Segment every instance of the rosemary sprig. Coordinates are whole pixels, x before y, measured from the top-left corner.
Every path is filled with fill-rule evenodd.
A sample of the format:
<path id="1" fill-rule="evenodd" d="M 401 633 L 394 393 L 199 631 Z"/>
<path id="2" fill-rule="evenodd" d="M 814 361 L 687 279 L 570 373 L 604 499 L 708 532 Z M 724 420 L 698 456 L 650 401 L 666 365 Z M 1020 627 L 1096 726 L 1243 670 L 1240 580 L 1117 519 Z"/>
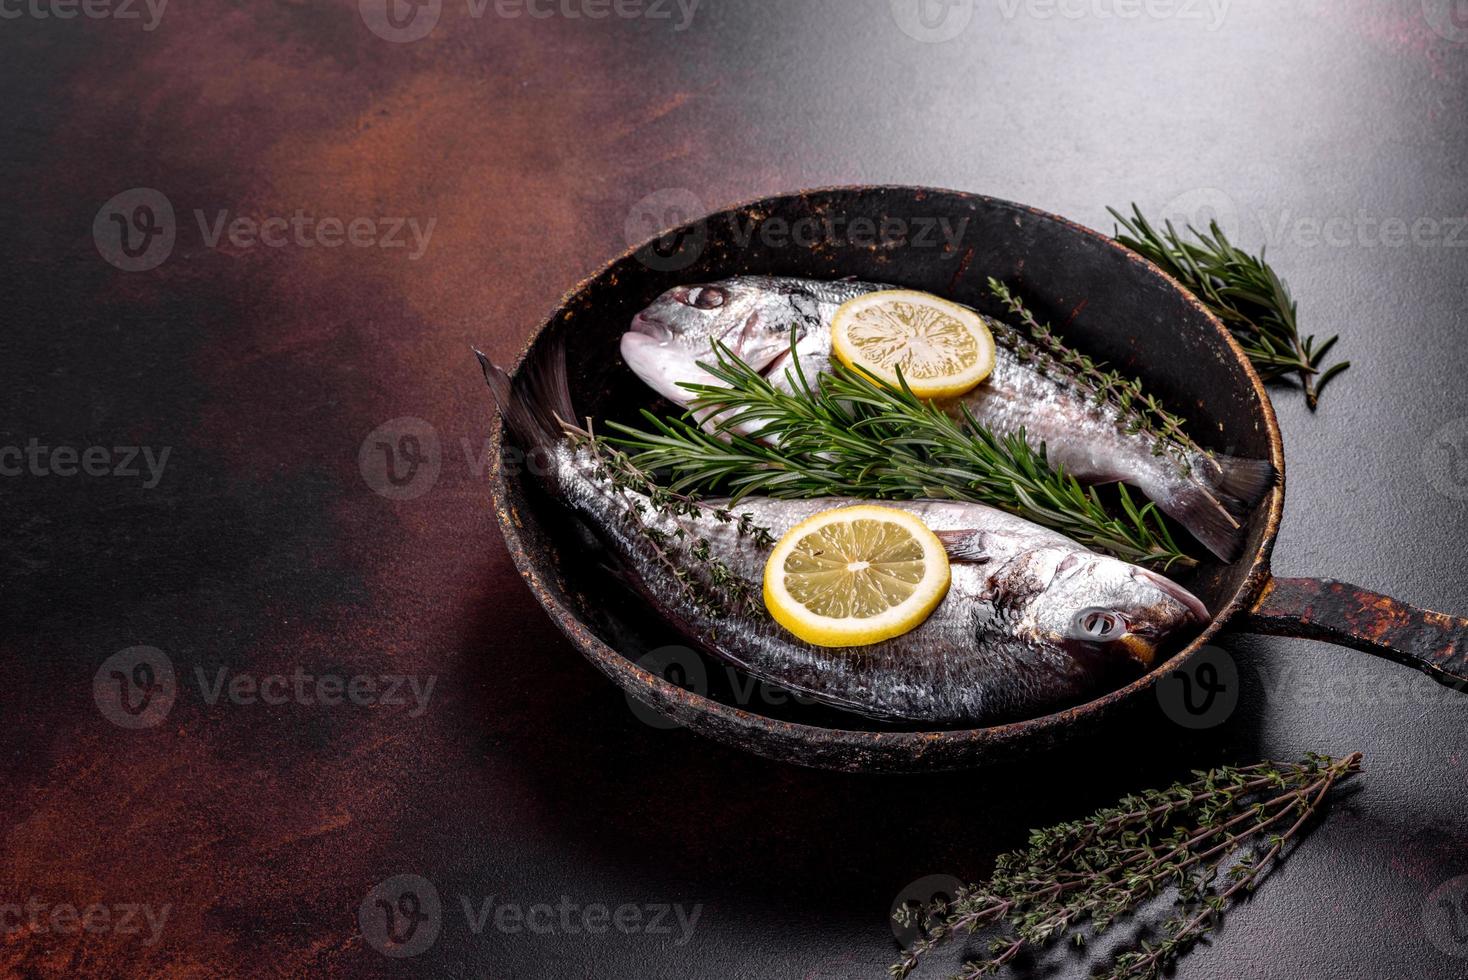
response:
<path id="1" fill-rule="evenodd" d="M 1315 335 L 1300 337 L 1296 305 L 1286 285 L 1261 254 L 1254 256 L 1233 245 L 1215 221 L 1210 222 L 1209 234 L 1187 226 L 1195 241 L 1186 241 L 1168 220 L 1161 232 L 1151 225 L 1135 203 L 1130 218 L 1112 208 L 1108 209 L 1120 226 L 1115 240 L 1152 261 L 1184 286 L 1226 324 L 1265 380 L 1276 380 L 1298 374 L 1309 407 L 1314 411 L 1325 385 L 1350 366 L 1349 360 L 1324 368 L 1325 358 L 1339 338 L 1335 335 L 1317 345 Z"/>
<path id="2" fill-rule="evenodd" d="M 1195 772 L 1193 781 L 1129 796 L 1087 818 L 1031 833 L 1028 849 L 1001 855 L 988 882 L 964 888 L 950 901 L 939 900 L 924 909 L 906 907 L 895 914 L 901 925 L 921 925 L 923 934 L 888 971 L 899 980 L 906 978 L 929 952 L 951 938 L 993 926 L 1002 930 L 989 946 L 989 958 L 968 962 L 953 980 L 972 980 L 993 974 L 1025 950 L 1037 950 L 1064 935 L 1080 946 L 1171 884 L 1176 887 L 1176 913 L 1163 925 L 1160 939 L 1146 940 L 1117 956 L 1099 980 L 1152 980 L 1215 926 L 1231 902 L 1252 890 L 1319 810 L 1332 786 L 1360 771 L 1360 752 L 1338 759 L 1312 754 L 1297 764 L 1268 763 Z M 1227 870 L 1225 887 L 1218 884 L 1221 865 L 1242 849 L 1250 852 Z"/>
<path id="3" fill-rule="evenodd" d="M 656 560 L 665 567 L 690 601 L 712 617 L 722 618 L 739 609 L 762 608 L 762 601 L 748 584 L 712 553 L 711 541 L 700 535 L 688 542 L 689 532 L 676 520 L 681 517 L 712 517 L 721 524 L 733 524 L 737 534 L 762 548 L 772 548 L 775 541 L 770 529 L 754 522 L 749 513 L 734 514 L 730 506 L 706 502 L 695 493 L 665 488 L 627 454 L 593 432 L 590 418 L 584 429 L 561 421 L 573 445 L 586 451 L 593 465 L 593 474 L 620 492 L 626 504 L 629 518 L 649 544 Z M 669 532 L 649 522 L 648 517 L 654 514 L 670 520 L 674 528 Z M 698 566 L 685 561 L 684 551 Z M 699 568 L 707 581 L 698 580 Z"/>
<path id="4" fill-rule="evenodd" d="M 643 471 L 671 474 L 670 490 L 728 492 L 737 500 L 752 492 L 782 498 L 845 496 L 873 499 L 941 498 L 973 501 L 995 506 L 1058 531 L 1091 548 L 1137 563 L 1163 567 L 1196 563 L 1175 542 L 1167 523 L 1151 503 L 1139 507 L 1124 487 L 1118 487 L 1122 516 L 1109 512 L 1098 494 L 1048 462 L 1044 446 L 1030 447 L 1022 432 L 1000 438 L 963 410 L 959 420 L 914 394 L 905 382 L 893 389 L 872 376 L 837 365 L 813 387 L 792 352 L 792 393 L 777 388 L 720 345 L 713 364 L 702 365 L 720 384 L 684 386 L 694 393 L 693 415 L 718 419 L 713 434 L 703 430 L 694 416 L 665 419 L 643 411 L 648 431 L 611 422 L 617 444 L 632 454 L 632 463 Z"/>
<path id="5" fill-rule="evenodd" d="M 1097 406 L 1109 404 L 1123 420 L 1128 433 L 1143 433 L 1152 438 L 1154 456 L 1170 452 L 1187 474 L 1195 457 L 1208 454 L 1184 431 L 1185 420 L 1166 411 L 1161 402 L 1143 390 L 1140 379 L 1123 377 L 1117 370 L 1108 371 L 1088 357 L 1066 346 L 1055 334 L 1049 324 L 1041 323 L 1018 296 L 997 278 L 990 277 L 987 282 L 991 292 L 1011 314 L 1017 316 L 1028 332 L 1028 339 L 1003 321 L 990 320 L 991 329 L 998 325 L 1000 336 L 995 338 L 1024 362 L 1032 364 L 1043 373 L 1059 372 L 1077 390 L 1088 393 Z"/>

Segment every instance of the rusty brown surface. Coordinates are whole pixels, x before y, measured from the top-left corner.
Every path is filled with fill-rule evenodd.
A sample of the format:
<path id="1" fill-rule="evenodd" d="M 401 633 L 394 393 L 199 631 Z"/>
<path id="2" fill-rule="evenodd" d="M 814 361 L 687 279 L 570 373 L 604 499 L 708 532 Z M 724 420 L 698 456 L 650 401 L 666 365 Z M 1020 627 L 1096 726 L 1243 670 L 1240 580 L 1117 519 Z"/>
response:
<path id="1" fill-rule="evenodd" d="M 1425 899 L 1462 872 L 1464 725 L 1449 705 L 1381 704 L 1371 658 L 1353 656 L 1349 671 L 1309 643 L 1229 643 L 1245 679 L 1237 711 L 1210 730 L 1119 723 L 1015 766 L 918 778 L 801 770 L 643 721 L 546 616 L 502 544 L 482 464 L 491 415 L 468 345 L 507 361 L 573 285 L 624 249 L 633 206 L 659 188 L 693 188 L 710 208 L 795 188 L 880 180 L 937 183 L 1029 201 L 1106 229 L 1105 206 L 1136 196 L 1151 208 L 1200 186 L 1226 186 L 1242 212 L 1286 205 L 1320 217 L 1360 205 L 1377 215 L 1457 214 L 1462 203 L 1421 189 L 1462 187 L 1465 52 L 1428 32 L 1419 3 L 1239 10 L 1221 34 L 1165 24 L 992 20 L 947 45 L 916 45 L 895 29 L 886 2 L 708 3 L 693 32 L 563 19 L 473 20 L 447 2 L 437 31 L 415 44 L 388 44 L 364 28 L 356 2 L 172 2 L 158 31 L 89 18 L 0 21 L 0 171 L 6 182 L 0 275 L 3 447 L 35 437 L 53 444 L 172 447 L 163 481 L 4 478 L 0 596 L 0 904 L 170 908 L 161 936 L 0 921 L 0 977 L 400 976 L 706 978 L 879 976 L 896 951 L 885 916 L 904 884 L 937 871 L 975 880 L 1028 832 L 1216 762 L 1368 749 L 1360 794 L 1187 965 L 1188 977 L 1459 976 L 1462 961 L 1424 932 Z M 1424 488 L 1412 453 L 1461 406 L 1461 254 L 1452 250 L 1310 251 L 1279 249 L 1311 320 L 1357 360 L 1314 419 L 1289 409 L 1293 498 L 1286 560 L 1342 570 L 1450 609 L 1463 589 L 1454 504 Z M 703 902 L 694 940 L 470 930 L 459 901 L 558 902 Z M 438 219 L 428 251 L 206 245 L 193 211 L 264 217 L 300 209 L 319 215 Z M 438 679 L 430 709 L 209 702 L 194 671 L 269 674 L 297 669 L 345 675 L 407 674 Z M 180 232 L 172 257 L 151 272 L 124 273 L 103 261 L 89 231 L 104 201 L 140 186 L 169 196 Z M 436 945 L 412 961 L 387 958 L 364 937 L 357 911 L 376 884 L 401 873 L 431 879 L 449 911 Z M 179 677 L 178 697 L 158 726 L 125 731 L 100 714 L 92 681 L 109 656 L 140 643 L 167 653 Z M 442 473 L 417 500 L 388 500 L 363 482 L 358 450 L 377 426 L 411 415 L 438 433 Z M 1294 697 L 1292 683 L 1325 677 L 1360 681 L 1347 707 Z M 1197 107 L 1222 99 L 1252 125 L 1226 128 Z M 1306 506 L 1362 479 L 1354 506 Z M 1058 975 L 1086 977 L 1092 964 L 1066 959 Z"/>
<path id="2" fill-rule="evenodd" d="M 1262 632 L 1324 640 L 1379 654 L 1429 674 L 1447 686 L 1468 687 L 1468 619 L 1423 609 L 1356 586 L 1328 579 L 1287 578 L 1272 580 L 1247 618 L 1250 625 Z"/>

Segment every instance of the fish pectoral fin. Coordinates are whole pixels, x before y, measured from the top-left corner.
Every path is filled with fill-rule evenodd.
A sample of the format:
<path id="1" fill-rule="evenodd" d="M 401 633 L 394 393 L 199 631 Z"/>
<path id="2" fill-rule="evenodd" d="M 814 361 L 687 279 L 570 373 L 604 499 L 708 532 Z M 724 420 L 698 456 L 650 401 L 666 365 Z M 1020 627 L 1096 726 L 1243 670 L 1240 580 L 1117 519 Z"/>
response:
<path id="1" fill-rule="evenodd" d="M 977 564 L 988 563 L 993 557 L 987 546 L 985 532 L 981 530 L 968 529 L 935 531 L 936 535 L 942 543 L 950 560 Z"/>

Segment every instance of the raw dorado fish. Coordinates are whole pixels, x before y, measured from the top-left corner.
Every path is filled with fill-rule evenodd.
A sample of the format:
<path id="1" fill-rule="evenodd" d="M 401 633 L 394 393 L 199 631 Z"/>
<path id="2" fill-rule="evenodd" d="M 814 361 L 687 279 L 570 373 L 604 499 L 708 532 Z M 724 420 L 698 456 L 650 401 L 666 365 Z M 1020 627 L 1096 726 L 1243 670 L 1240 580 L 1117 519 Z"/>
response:
<path id="1" fill-rule="evenodd" d="M 1207 609 L 1194 595 L 1157 573 L 1093 553 L 1063 536 L 992 508 L 968 503 L 918 501 L 885 503 L 913 513 L 941 536 L 952 563 L 952 584 L 946 597 L 922 625 L 895 639 L 851 649 L 819 647 L 800 640 L 772 621 L 758 598 L 769 549 L 711 515 L 670 518 L 645 510 L 640 527 L 630 509 L 647 498 L 610 486 L 587 449 L 568 439 L 558 419 L 575 419 L 565 381 L 564 356 L 558 352 L 528 365 L 514 385 L 480 354 L 487 381 L 516 442 L 547 464 L 531 467 L 551 493 L 600 536 L 619 572 L 672 624 L 705 650 L 761 679 L 842 709 L 889 721 L 984 725 L 1038 715 L 1097 693 L 1123 674 L 1151 664 L 1163 642 L 1207 620 Z M 778 536 L 818 511 L 860 502 L 841 499 L 783 500 L 750 497 L 732 509 Z M 747 585 L 748 595 L 720 613 L 695 598 L 727 591 L 712 580 L 707 562 L 689 553 L 700 538 L 709 542 L 710 553 Z M 644 527 L 664 531 L 664 549 L 690 576 L 691 590 L 680 584 L 654 550 Z"/>
<path id="2" fill-rule="evenodd" d="M 959 399 L 980 423 L 1003 437 L 1023 428 L 1031 444 L 1044 442 L 1050 461 L 1087 483 L 1124 482 L 1139 489 L 1223 561 L 1236 559 L 1243 540 L 1242 516 L 1272 483 L 1273 467 L 1266 461 L 1192 453 L 1183 465 L 1174 453 L 1155 454 L 1152 436 L 1129 432 L 1117 412 L 1067 385 L 1062 376 L 1044 374 L 1005 347 L 1004 338 L 1013 332 L 985 317 L 997 341 L 996 366 L 990 378 Z M 635 318 L 621 342 L 622 358 L 645 383 L 676 404 L 687 405 L 693 396 L 680 383 L 720 384 L 697 364 L 713 362 L 716 340 L 779 387 L 793 389 L 788 372 L 792 327 L 797 337 L 795 352 L 808 379 L 831 368 L 830 323 L 839 305 L 861 294 L 895 287 L 855 281 L 830 282 L 753 276 L 671 289 Z"/>

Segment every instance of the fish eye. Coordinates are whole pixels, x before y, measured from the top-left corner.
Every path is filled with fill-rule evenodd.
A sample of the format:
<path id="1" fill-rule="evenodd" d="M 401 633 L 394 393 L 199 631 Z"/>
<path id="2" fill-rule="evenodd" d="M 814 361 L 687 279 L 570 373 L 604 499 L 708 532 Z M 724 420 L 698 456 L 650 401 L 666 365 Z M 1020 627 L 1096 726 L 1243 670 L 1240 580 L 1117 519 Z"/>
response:
<path id="1" fill-rule="evenodd" d="M 1088 608 L 1077 613 L 1073 621 L 1073 633 L 1079 638 L 1095 642 L 1108 642 L 1119 638 L 1127 632 L 1128 626 L 1126 619 L 1120 614 L 1110 610 L 1098 608 Z"/>
<path id="2" fill-rule="evenodd" d="M 727 298 L 725 291 L 717 287 L 709 286 L 692 287 L 683 301 L 686 304 L 702 310 L 716 309 L 723 306 Z"/>

